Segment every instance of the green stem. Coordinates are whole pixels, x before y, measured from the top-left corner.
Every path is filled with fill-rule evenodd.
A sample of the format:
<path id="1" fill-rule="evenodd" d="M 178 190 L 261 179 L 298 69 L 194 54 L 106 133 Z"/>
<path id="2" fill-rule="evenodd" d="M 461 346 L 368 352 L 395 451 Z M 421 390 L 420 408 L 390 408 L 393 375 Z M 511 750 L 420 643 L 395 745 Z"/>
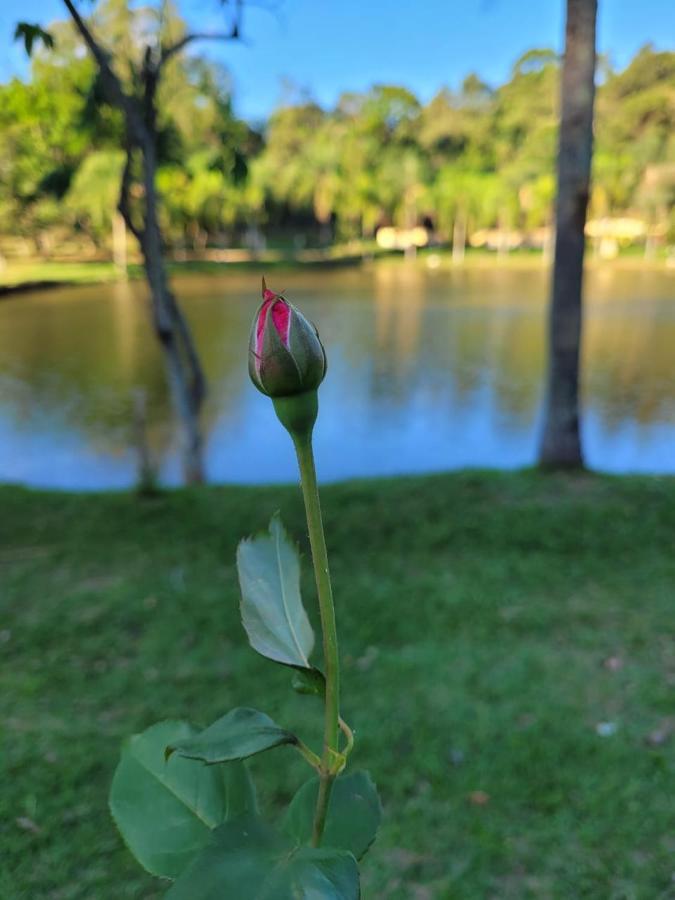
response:
<path id="1" fill-rule="evenodd" d="M 318 797 L 313 825 L 311 846 L 315 847 L 320 846 L 328 811 L 331 791 L 335 777 L 324 772 L 320 777 Z"/>
<path id="2" fill-rule="evenodd" d="M 293 435 L 299 466 L 317 589 L 322 629 L 326 684 L 325 689 L 325 716 L 322 772 L 315 816 L 312 841 L 314 846 L 319 846 L 323 832 L 334 778 L 332 770 L 334 761 L 339 750 L 339 661 L 335 615 L 331 584 L 310 430 L 304 433 Z"/>
<path id="3" fill-rule="evenodd" d="M 320 773 L 321 771 L 322 761 L 302 740 L 298 739 L 297 740 L 296 748 L 307 762 Z"/>
<path id="4" fill-rule="evenodd" d="M 339 720 L 339 727 L 345 736 L 347 742 L 345 747 L 342 752 L 345 757 L 347 757 L 353 748 L 354 742 L 354 735 L 351 729 L 341 717 Z"/>

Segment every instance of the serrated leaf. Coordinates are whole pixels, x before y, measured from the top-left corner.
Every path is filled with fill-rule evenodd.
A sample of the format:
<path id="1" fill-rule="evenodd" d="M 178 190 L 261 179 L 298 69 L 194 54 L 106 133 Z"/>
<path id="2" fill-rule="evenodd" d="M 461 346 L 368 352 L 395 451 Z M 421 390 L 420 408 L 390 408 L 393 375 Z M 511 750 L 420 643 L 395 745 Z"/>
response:
<path id="1" fill-rule="evenodd" d="M 374 840 L 381 820 L 381 806 L 377 790 L 368 773 L 364 771 L 356 771 L 337 778 L 333 786 L 322 844 L 350 851 L 358 860 L 364 855 Z M 319 784 L 318 778 L 314 778 L 304 784 L 293 797 L 284 819 L 284 830 L 295 838 L 299 844 L 308 844 L 311 838 Z"/>
<path id="2" fill-rule="evenodd" d="M 252 647 L 263 656 L 286 665 L 302 668 L 312 668 L 309 660 L 314 644 L 314 635 L 302 602 L 300 592 L 300 568 L 297 550 L 290 540 L 279 517 L 274 515 L 269 526 L 269 533 L 241 541 L 237 551 L 237 563 L 241 593 L 241 611 L 242 621 Z"/>
<path id="3" fill-rule="evenodd" d="M 296 736 L 276 724 L 269 716 L 255 709 L 243 708 L 236 708 L 222 717 L 196 736 L 167 745 L 166 750 L 167 756 L 173 754 L 211 764 L 223 763 L 246 758 L 280 745 L 297 743 Z"/>
<path id="4" fill-rule="evenodd" d="M 256 790 L 250 774 L 246 765 L 243 761 L 234 761 L 226 765 L 225 770 L 226 794 L 227 800 L 226 819 L 230 820 L 244 816 L 256 816 L 258 812 Z"/>
<path id="5" fill-rule="evenodd" d="M 255 817 L 246 816 L 226 823 L 213 833 L 211 843 L 175 883 L 166 895 L 167 900 L 218 900 L 227 896 L 255 898 L 266 876 L 270 859 L 276 854 L 281 855 L 286 848 L 284 841 L 273 829 Z M 261 858 L 266 863 L 261 866 Z"/>
<path id="6" fill-rule="evenodd" d="M 125 744 L 112 782 L 109 803 L 113 818 L 131 852 L 146 870 L 155 875 L 176 878 L 210 842 L 213 829 L 224 821 L 226 813 L 226 790 L 221 770 L 205 768 L 179 758 L 165 760 L 164 751 L 167 743 L 189 739 L 197 732 L 189 723 L 168 720 L 157 724 L 140 734 L 132 736 Z"/>
<path id="7" fill-rule="evenodd" d="M 230 897 L 252 900 L 355 900 L 360 896 L 357 864 L 352 855 L 344 851 L 328 848 L 291 848 L 285 838 L 255 818 L 246 817 L 226 824 L 214 831 L 212 843 L 189 868 L 167 893 L 167 900 L 222 900 Z"/>
<path id="8" fill-rule="evenodd" d="M 279 860 L 267 879 L 260 897 L 266 900 L 324 900 L 357 900 L 360 896 L 359 876 L 357 863 L 353 855 L 343 850 L 328 847 L 316 848 L 301 847 Z"/>

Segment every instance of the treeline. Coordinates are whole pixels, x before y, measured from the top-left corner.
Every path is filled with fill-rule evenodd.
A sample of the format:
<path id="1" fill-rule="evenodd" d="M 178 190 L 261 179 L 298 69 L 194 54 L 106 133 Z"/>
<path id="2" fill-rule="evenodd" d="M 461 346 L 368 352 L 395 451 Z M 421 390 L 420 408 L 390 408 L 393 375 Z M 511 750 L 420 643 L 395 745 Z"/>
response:
<path id="1" fill-rule="evenodd" d="M 158 180 L 165 238 L 173 248 L 203 249 L 210 245 L 261 245 L 270 238 L 292 235 L 311 245 L 373 236 L 380 226 L 425 226 L 440 240 L 460 245 L 481 229 L 501 234 L 518 233 L 533 244 L 543 244 L 552 216 L 557 120 L 559 59 L 552 50 L 531 50 L 516 61 L 509 80 L 497 88 L 470 74 L 457 91 L 444 88 L 426 105 L 404 86 L 379 85 L 364 93 L 344 93 L 332 110 L 302 96 L 275 111 L 263 127 L 255 128 L 235 117 L 227 71 L 197 56 L 177 57 L 168 67 L 161 90 Z M 122 123 L 117 113 L 105 105 L 93 65 L 68 22 L 52 26 L 56 47 L 34 54 L 29 81 L 14 80 L 0 87 L 0 227 L 6 253 L 18 240 L 45 254 L 69 246 L 109 249 L 124 157 Z M 643 223 L 646 243 L 675 240 L 675 52 L 658 52 L 647 45 L 622 72 L 604 62 L 599 73 L 591 218 L 629 216 Z M 125 0 L 107 0 L 96 12 L 98 30 L 114 50 L 120 76 L 130 78 L 123 62 L 138 55 L 145 10 L 130 10 Z M 184 26 L 174 11 L 161 26 L 179 36 Z"/>

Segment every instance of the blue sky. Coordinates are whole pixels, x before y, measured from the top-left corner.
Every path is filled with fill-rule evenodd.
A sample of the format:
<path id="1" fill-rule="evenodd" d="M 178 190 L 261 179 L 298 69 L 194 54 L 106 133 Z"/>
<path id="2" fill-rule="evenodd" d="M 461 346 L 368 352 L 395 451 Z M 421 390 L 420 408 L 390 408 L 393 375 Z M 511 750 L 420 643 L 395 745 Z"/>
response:
<path id="1" fill-rule="evenodd" d="M 534 46 L 562 47 L 564 0 L 280 0 L 277 11 L 273 14 L 254 7 L 248 12 L 245 27 L 247 45 L 201 46 L 204 52 L 225 62 L 233 76 L 237 111 L 249 119 L 263 118 L 289 91 L 289 85 L 308 90 L 320 103 L 331 104 L 343 90 L 362 90 L 377 82 L 401 83 L 411 88 L 423 101 L 429 99 L 442 85 L 457 86 L 467 72 L 474 70 L 491 84 L 505 80 L 516 57 Z M 651 41 L 660 49 L 672 49 L 675 35 L 675 5 L 672 0 L 599 0 L 599 50 L 609 54 L 615 65 L 623 66 L 642 44 Z M 24 53 L 11 39 L 16 19 L 45 22 L 64 16 L 62 0 L 3 0 L 0 11 L 0 80 L 26 71 Z M 201 30 L 216 29 L 222 21 L 216 0 L 177 0 L 184 15 Z"/>

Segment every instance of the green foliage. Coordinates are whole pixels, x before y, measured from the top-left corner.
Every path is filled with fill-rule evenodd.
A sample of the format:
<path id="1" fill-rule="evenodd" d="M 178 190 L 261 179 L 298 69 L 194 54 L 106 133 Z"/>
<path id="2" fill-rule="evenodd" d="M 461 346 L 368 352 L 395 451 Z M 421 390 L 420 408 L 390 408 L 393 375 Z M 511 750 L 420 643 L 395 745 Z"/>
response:
<path id="1" fill-rule="evenodd" d="M 120 166 L 115 162 L 107 172 L 100 166 L 106 154 L 119 154 L 124 135 L 120 112 L 108 107 L 95 64 L 69 22 L 56 22 L 48 34 L 37 26 L 21 23 L 16 32 L 32 50 L 37 39 L 52 49 L 33 56 L 31 78 L 27 84 L 16 79 L 0 87 L 0 212 L 12 216 L 22 233 L 40 242 L 48 229 L 52 238 L 63 239 L 65 230 L 82 229 L 100 246 L 115 209 L 119 187 Z M 188 175 L 188 197 L 164 217 L 169 240 L 200 244 L 208 233 L 216 233 L 232 224 L 244 199 L 248 156 L 255 153 L 261 139 L 231 112 L 229 83 L 220 66 L 179 54 L 164 71 L 159 92 L 158 153 L 160 166 L 184 168 L 192 156 L 200 162 Z M 146 7 L 133 8 L 119 0 L 104 0 L 94 7 L 92 25 L 111 53 L 115 70 L 130 93 L 138 89 L 137 71 L 142 62 L 143 46 L 140 36 L 169 41 L 177 39 L 186 28 L 172 5 L 164 5 L 161 17 L 149 16 Z M 73 184 L 76 193 L 47 216 L 46 200 L 64 198 Z"/>
<path id="2" fill-rule="evenodd" d="M 39 246 L 45 233 L 67 220 L 59 203 L 66 193 L 73 175 L 91 148 L 91 140 L 82 125 L 82 111 L 85 103 L 84 96 L 92 78 L 93 68 L 89 59 L 74 56 L 76 45 L 69 27 L 57 24 L 52 29 L 55 39 L 54 51 L 33 56 L 31 81 L 25 82 L 15 79 L 0 87 L 0 172 L 0 210 L 5 221 L 12 223 L 11 233 L 34 238 Z"/>
<path id="3" fill-rule="evenodd" d="M 257 796 L 255 786 L 246 765 L 242 762 L 231 762 L 225 768 L 226 793 L 227 801 L 226 820 L 248 816 L 257 817 L 258 811 Z"/>
<path id="4" fill-rule="evenodd" d="M 224 768 L 194 765 L 190 761 L 206 742 L 200 743 L 196 728 L 184 722 L 161 722 L 126 741 L 111 787 L 109 809 L 128 847 L 144 868 L 152 874 L 175 879 L 191 865 L 212 842 L 212 831 L 227 821 L 258 815 L 255 789 L 247 770 L 236 754 L 227 755 L 228 765 Z M 249 726 L 252 717 L 246 716 Z"/>
<path id="5" fill-rule="evenodd" d="M 168 742 L 166 749 L 167 759 L 174 755 L 211 764 L 241 760 L 280 745 L 297 743 L 297 739 L 294 735 L 278 726 L 269 716 L 253 709 L 238 708 L 231 711 L 198 734 L 176 742 Z"/>
<path id="6" fill-rule="evenodd" d="M 120 150 L 102 150 L 93 153 L 86 157 L 74 176 L 65 199 L 65 204 L 76 220 L 98 243 L 107 237 L 112 226 L 112 219 L 119 197 L 121 176 L 124 163 L 124 153 Z"/>
<path id="7" fill-rule="evenodd" d="M 339 777 L 334 784 L 324 835 L 324 844 L 349 851 L 356 859 L 360 859 L 367 851 L 373 842 L 381 821 L 381 803 L 376 789 L 368 772 L 356 771 Z M 285 816 L 284 829 L 300 844 L 308 844 L 312 833 L 312 825 L 319 785 L 319 778 L 314 778 L 301 787 L 292 800 Z"/>
<path id="8" fill-rule="evenodd" d="M 159 185 L 163 230 L 169 244 L 201 250 L 211 241 L 221 244 L 246 239 L 252 226 L 303 232 L 322 244 L 337 238 L 371 237 L 380 224 L 405 227 L 430 221 L 439 237 L 450 240 L 456 223 L 470 234 L 480 228 L 517 228 L 526 233 L 550 224 L 554 194 L 550 187 L 556 151 L 560 60 L 552 50 L 536 47 L 517 60 L 506 83 L 492 87 L 472 73 L 455 92 L 444 87 L 426 106 L 402 85 L 377 85 L 365 93 L 345 93 L 330 110 L 304 97 L 273 112 L 262 134 L 237 118 L 233 111 L 229 76 L 222 67 L 198 56 L 180 54 L 164 69 L 159 96 Z M 81 227 L 100 246 L 115 206 L 112 188 L 90 200 L 56 206 L 76 181 L 93 193 L 91 155 L 118 151 L 123 137 L 120 115 L 105 104 L 95 68 L 69 26 L 57 22 L 50 30 L 56 40 L 53 49 L 34 54 L 30 83 L 12 82 L 0 88 L 0 212 L 39 244 Z M 604 65 L 597 96 L 595 158 L 591 216 L 638 215 L 663 232 L 673 204 L 672 160 L 675 156 L 675 54 L 645 46 L 622 72 Z M 174 40 L 186 27 L 174 8 L 167 7 L 160 23 L 122 0 L 104 0 L 95 5 L 94 21 L 113 55 L 116 70 L 130 92 L 137 86 L 132 70 L 141 64 L 142 46 L 136 35 L 155 29 L 157 39 Z M 25 40 L 41 39 L 26 24 Z"/>
<path id="9" fill-rule="evenodd" d="M 197 730 L 184 722 L 161 722 L 126 741 L 113 781 L 110 794 L 110 807 L 113 817 L 129 848 L 141 864 L 152 874 L 172 878 L 177 877 L 209 841 L 211 830 L 224 821 L 226 812 L 226 793 L 222 770 L 198 766 L 177 757 L 165 761 L 165 748 L 169 744 L 188 740 Z"/>
<path id="10" fill-rule="evenodd" d="M 297 551 L 290 541 L 279 517 L 275 516 L 270 522 L 269 534 L 242 541 L 237 549 L 237 562 L 241 591 L 241 611 L 243 624 L 252 647 L 265 657 L 287 665 L 304 669 L 312 669 L 309 659 L 314 645 L 314 634 L 303 606 L 300 591 L 300 571 Z"/>
<path id="11" fill-rule="evenodd" d="M 31 57 L 33 47 L 37 41 L 42 43 L 48 49 L 54 48 L 54 40 L 53 36 L 38 25 L 21 22 L 17 24 L 14 35 L 14 40 L 23 40 L 27 55 Z"/>
<path id="12" fill-rule="evenodd" d="M 675 53 L 655 50 L 650 46 L 644 46 L 622 72 L 610 73 L 598 93 L 595 136 L 594 181 L 592 208 L 597 214 L 605 215 L 633 207 L 649 221 L 665 223 L 675 195 L 675 177 L 672 166 L 675 155 L 675 106 L 672 99 L 675 86 Z"/>
<path id="13" fill-rule="evenodd" d="M 301 668 L 294 672 L 291 683 L 292 687 L 297 693 L 309 696 L 323 697 L 325 693 L 325 678 L 322 672 L 316 668 L 308 669 Z"/>
<path id="14" fill-rule="evenodd" d="M 241 760 L 285 744 L 297 746 L 306 760 L 325 777 L 322 760 L 290 732 L 256 709 L 235 708 L 202 731 L 181 722 L 163 722 L 130 739 L 125 746 L 111 786 L 110 808 L 117 825 L 130 850 L 149 872 L 176 880 L 167 897 L 214 900 L 231 893 L 252 898 L 357 900 L 360 894 L 357 861 L 373 842 L 380 819 L 380 804 L 375 787 L 364 772 L 337 781 L 323 840 L 316 838 L 313 827 L 320 792 L 312 781 L 294 797 L 287 819 L 287 835 L 278 835 L 258 819 L 255 787 Z M 315 639 L 300 597 L 299 557 L 278 516 L 272 517 L 268 535 L 240 542 L 237 558 L 242 594 L 242 616 L 252 647 L 273 660 L 296 667 L 307 676 L 307 684 L 314 689 L 323 676 L 307 662 Z M 343 767 L 354 740 L 342 751 L 334 750 Z M 228 764 L 223 777 L 218 766 Z"/>
<path id="15" fill-rule="evenodd" d="M 184 873 L 167 894 L 167 900 L 220 900 L 225 897 L 245 897 L 249 900 L 319 900 L 358 900 L 360 893 L 356 861 L 348 852 L 329 848 L 296 848 L 271 828 L 250 817 L 227 823 L 216 830 L 211 844 Z"/>

